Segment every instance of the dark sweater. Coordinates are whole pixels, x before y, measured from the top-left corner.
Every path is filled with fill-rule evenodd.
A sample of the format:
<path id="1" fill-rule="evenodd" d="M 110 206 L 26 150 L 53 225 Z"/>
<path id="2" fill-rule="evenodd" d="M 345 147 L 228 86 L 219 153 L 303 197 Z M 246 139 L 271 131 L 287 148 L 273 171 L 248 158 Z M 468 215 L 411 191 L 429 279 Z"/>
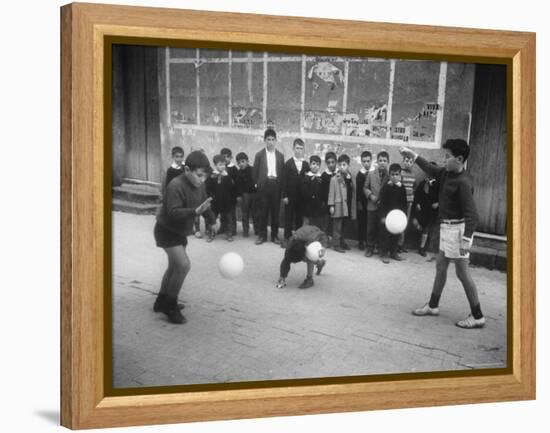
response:
<path id="1" fill-rule="evenodd" d="M 167 185 L 164 200 L 157 216 L 158 223 L 180 235 L 188 235 L 194 232 L 193 226 L 196 215 L 195 209 L 207 199 L 206 189 L 204 184 L 198 187 L 194 186 L 185 175 L 176 177 Z M 215 217 L 210 209 L 202 214 L 206 220 L 215 223 Z"/>
<path id="2" fill-rule="evenodd" d="M 237 196 L 241 196 L 245 193 L 249 193 L 251 194 L 256 192 L 256 190 L 253 179 L 252 174 L 252 167 L 248 165 L 245 169 L 241 169 L 237 170 L 235 177 L 235 187 Z"/>
<path id="3" fill-rule="evenodd" d="M 421 169 L 439 182 L 439 215 L 440 219 L 465 219 L 465 227 L 464 236 L 469 238 L 472 236 L 478 221 L 478 217 L 475 203 L 473 197 L 473 178 L 464 170 L 459 173 L 449 172 L 444 168 L 435 166 L 431 164 L 426 160 L 420 156 L 416 158 L 416 162 Z"/>
<path id="4" fill-rule="evenodd" d="M 406 188 L 401 182 L 399 186 L 389 182 L 388 182 L 382 186 L 380 193 L 379 209 L 381 217 L 385 217 L 391 210 L 398 209 L 402 211 L 406 214 L 407 212 L 407 201 Z"/>
<path id="5" fill-rule="evenodd" d="M 215 214 L 229 211 L 235 204 L 235 196 L 236 198 L 234 182 L 230 174 L 222 175 L 218 173 L 214 173 L 206 180 L 206 191 L 208 196 L 213 198 L 212 203 L 212 209 Z"/>
<path id="6" fill-rule="evenodd" d="M 301 189 L 301 194 L 303 201 L 303 212 L 304 216 L 313 218 L 322 216 L 326 214 L 327 205 L 325 197 L 323 195 L 323 188 L 321 176 L 315 176 L 306 174 L 302 182 Z"/>

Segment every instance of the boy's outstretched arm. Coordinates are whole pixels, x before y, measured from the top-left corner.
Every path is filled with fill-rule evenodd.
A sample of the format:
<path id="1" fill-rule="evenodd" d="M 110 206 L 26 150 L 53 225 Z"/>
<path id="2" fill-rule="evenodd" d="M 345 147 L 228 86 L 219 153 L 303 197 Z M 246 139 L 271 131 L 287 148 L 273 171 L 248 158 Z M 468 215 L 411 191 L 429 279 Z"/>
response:
<path id="1" fill-rule="evenodd" d="M 405 147 L 400 147 L 399 151 L 404 157 L 408 157 L 413 159 L 420 168 L 427 174 L 439 180 L 439 178 L 444 168 L 436 166 L 430 163 L 425 159 L 410 149 Z"/>

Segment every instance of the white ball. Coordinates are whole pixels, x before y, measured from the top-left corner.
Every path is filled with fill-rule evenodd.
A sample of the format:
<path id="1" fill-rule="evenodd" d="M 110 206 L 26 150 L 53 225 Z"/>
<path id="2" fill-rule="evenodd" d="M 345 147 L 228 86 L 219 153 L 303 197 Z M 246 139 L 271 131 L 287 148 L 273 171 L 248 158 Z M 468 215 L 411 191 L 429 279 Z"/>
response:
<path id="1" fill-rule="evenodd" d="M 228 252 L 221 257 L 218 264 L 219 271 L 221 275 L 225 278 L 231 279 L 236 277 L 240 275 L 244 267 L 244 262 L 242 258 L 238 253 L 232 252 Z"/>
<path id="2" fill-rule="evenodd" d="M 407 218 L 406 214 L 402 211 L 398 209 L 394 209 L 387 214 L 385 222 L 385 225 L 388 231 L 393 234 L 399 234 L 403 232 L 406 228 L 407 224 Z"/>
<path id="3" fill-rule="evenodd" d="M 317 262 L 317 261 L 325 256 L 325 250 L 320 242 L 316 241 L 309 244 L 306 248 L 306 255 L 307 259 L 313 262 Z"/>

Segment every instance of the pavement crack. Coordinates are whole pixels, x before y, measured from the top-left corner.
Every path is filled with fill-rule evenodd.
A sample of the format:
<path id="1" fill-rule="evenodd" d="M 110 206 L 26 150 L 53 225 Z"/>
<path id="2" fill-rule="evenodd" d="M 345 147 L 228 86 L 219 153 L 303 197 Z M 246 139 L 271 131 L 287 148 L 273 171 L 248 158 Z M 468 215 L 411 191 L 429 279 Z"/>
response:
<path id="1" fill-rule="evenodd" d="M 320 331 L 313 330 L 309 330 L 309 332 L 315 333 L 318 334 L 335 339 L 342 341 L 346 341 L 345 339 L 340 337 L 325 333 L 324 333 Z"/>

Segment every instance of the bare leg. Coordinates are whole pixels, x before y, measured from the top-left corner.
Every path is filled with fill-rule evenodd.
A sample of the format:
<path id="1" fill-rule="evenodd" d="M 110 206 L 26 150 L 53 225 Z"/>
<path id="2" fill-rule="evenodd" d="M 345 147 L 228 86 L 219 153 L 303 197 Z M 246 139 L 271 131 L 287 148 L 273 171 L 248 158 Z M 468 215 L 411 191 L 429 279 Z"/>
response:
<path id="1" fill-rule="evenodd" d="M 477 289 L 475 284 L 471 276 L 468 265 L 468 259 L 456 259 L 455 262 L 455 266 L 456 274 L 458 278 L 462 284 L 469 302 L 472 313 L 477 320 L 478 316 L 482 316 L 480 310 L 480 304 Z"/>
<path id="2" fill-rule="evenodd" d="M 309 278 L 311 278 L 313 274 L 314 264 L 314 263 L 308 260 L 306 261 L 307 267 L 307 273 L 306 277 Z"/>
<path id="3" fill-rule="evenodd" d="M 176 247 L 166 248 L 165 250 L 168 256 L 169 262 L 169 270 L 172 269 L 166 283 L 164 291 L 169 299 L 176 301 L 185 279 L 190 269 L 190 262 L 184 246 L 174 246 Z"/>
<path id="4" fill-rule="evenodd" d="M 434 308 L 438 307 L 440 297 L 445 286 L 447 278 L 447 272 L 450 261 L 450 259 L 446 258 L 443 252 L 439 251 L 436 261 L 436 274 L 434 280 L 432 292 L 430 302 L 429 304 L 430 308 Z"/>

